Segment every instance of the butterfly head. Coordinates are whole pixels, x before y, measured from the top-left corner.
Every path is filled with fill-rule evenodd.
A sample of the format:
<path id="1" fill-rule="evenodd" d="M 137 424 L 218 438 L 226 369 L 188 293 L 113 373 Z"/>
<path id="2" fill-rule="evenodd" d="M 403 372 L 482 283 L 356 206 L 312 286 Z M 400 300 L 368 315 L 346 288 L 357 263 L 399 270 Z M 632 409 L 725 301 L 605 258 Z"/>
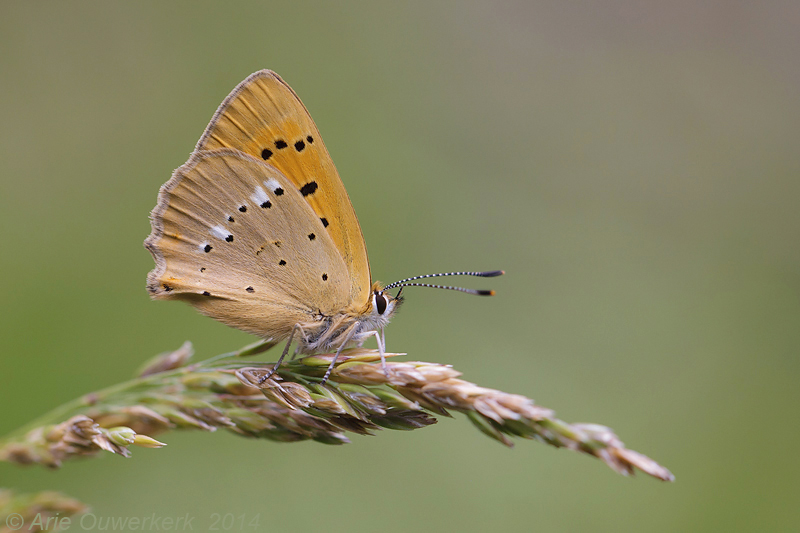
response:
<path id="1" fill-rule="evenodd" d="M 399 293 L 394 297 L 378 283 L 374 283 L 372 287 L 372 294 L 370 302 L 369 314 L 378 321 L 384 322 L 388 322 L 403 300 Z"/>
<path id="2" fill-rule="evenodd" d="M 360 312 L 360 316 L 366 316 L 368 322 L 380 328 L 387 323 L 403 301 L 401 295 L 403 287 L 414 286 L 448 289 L 478 295 L 493 295 L 495 291 L 487 290 L 479 290 L 422 283 L 408 283 L 415 280 L 433 277 L 464 275 L 484 277 L 495 277 L 505 273 L 502 271 L 490 271 L 486 272 L 455 272 L 417 276 L 397 281 L 384 287 L 379 283 L 373 283 L 371 290 L 371 296 L 365 308 Z M 399 292 L 394 296 L 390 294 L 389 289 L 400 288 Z"/>

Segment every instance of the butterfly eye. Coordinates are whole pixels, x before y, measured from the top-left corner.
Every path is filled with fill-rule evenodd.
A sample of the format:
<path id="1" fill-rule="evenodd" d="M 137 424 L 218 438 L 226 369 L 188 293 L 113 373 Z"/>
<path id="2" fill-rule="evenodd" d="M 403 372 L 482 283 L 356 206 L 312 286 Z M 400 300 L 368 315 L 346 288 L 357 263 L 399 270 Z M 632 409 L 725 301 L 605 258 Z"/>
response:
<path id="1" fill-rule="evenodd" d="M 387 301 L 385 297 L 381 293 L 375 292 L 374 298 L 375 304 L 378 314 L 382 315 L 386 311 L 387 305 Z"/>

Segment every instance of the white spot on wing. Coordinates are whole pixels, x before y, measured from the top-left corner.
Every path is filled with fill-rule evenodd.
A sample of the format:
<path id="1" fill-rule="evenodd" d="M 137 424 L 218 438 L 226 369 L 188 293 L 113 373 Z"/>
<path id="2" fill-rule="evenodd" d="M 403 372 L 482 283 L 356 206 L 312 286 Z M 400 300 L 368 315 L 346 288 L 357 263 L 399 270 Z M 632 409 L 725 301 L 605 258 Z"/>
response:
<path id="1" fill-rule="evenodd" d="M 220 239 L 224 240 L 231 234 L 227 229 L 220 225 L 218 225 L 211 228 L 211 234 Z"/>
<path id="2" fill-rule="evenodd" d="M 263 188 L 257 185 L 254 192 L 250 197 L 256 205 L 260 205 L 268 201 L 269 198 Z"/>
<path id="3" fill-rule="evenodd" d="M 276 180 L 274 178 L 270 178 L 270 179 L 264 182 L 265 186 L 270 190 L 274 192 L 277 189 L 282 189 L 282 187 L 280 183 Z"/>

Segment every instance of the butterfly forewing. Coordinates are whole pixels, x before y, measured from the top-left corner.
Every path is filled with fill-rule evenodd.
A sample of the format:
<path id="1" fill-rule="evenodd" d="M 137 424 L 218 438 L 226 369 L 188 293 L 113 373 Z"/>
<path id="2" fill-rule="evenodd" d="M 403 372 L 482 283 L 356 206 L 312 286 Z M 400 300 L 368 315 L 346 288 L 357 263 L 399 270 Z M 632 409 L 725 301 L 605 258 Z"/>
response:
<path id="1" fill-rule="evenodd" d="M 335 243 L 294 183 L 272 166 L 237 150 L 197 151 L 161 189 L 158 203 L 152 214 L 153 232 L 145 243 L 156 259 L 156 267 L 148 277 L 148 288 L 154 298 L 183 299 L 202 312 L 232 326 L 267 338 L 282 339 L 287 337 L 295 324 L 306 322 L 318 314 L 332 315 L 346 307 L 352 297 L 350 273 Z"/>
<path id="2" fill-rule="evenodd" d="M 349 308 L 361 307 L 368 301 L 370 288 L 370 274 L 365 244 L 355 213 L 345 189 L 312 118 L 293 90 L 276 74 L 267 69 L 253 74 L 236 87 L 220 106 L 197 145 L 197 151 L 229 148 L 241 151 L 274 166 L 288 179 L 311 207 L 345 263 L 351 280 Z"/>

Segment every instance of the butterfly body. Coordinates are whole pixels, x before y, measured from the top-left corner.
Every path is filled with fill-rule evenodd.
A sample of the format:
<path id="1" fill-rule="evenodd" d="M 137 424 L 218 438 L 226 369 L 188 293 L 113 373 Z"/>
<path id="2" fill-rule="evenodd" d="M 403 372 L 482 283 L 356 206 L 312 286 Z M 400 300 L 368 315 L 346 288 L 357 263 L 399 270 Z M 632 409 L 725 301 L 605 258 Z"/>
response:
<path id="1" fill-rule="evenodd" d="M 220 105 L 189 158 L 160 189 L 157 204 L 151 214 L 152 232 L 144 242 L 157 264 L 147 277 L 147 287 L 152 299 L 180 299 L 221 322 L 259 336 L 271 344 L 287 342 L 280 363 L 294 341 L 299 353 L 338 352 L 350 345 L 358 345 L 375 335 L 381 355 L 384 351 L 383 329 L 402 301 L 371 280 L 366 247 L 353 207 L 317 128 L 307 110 L 292 89 L 276 73 L 262 69 L 241 82 Z M 390 284 L 387 288 L 427 284 L 406 284 L 417 277 Z M 441 275 L 500 275 L 500 271 L 485 273 L 450 273 Z M 492 291 L 459 290 L 486 295 Z"/>

